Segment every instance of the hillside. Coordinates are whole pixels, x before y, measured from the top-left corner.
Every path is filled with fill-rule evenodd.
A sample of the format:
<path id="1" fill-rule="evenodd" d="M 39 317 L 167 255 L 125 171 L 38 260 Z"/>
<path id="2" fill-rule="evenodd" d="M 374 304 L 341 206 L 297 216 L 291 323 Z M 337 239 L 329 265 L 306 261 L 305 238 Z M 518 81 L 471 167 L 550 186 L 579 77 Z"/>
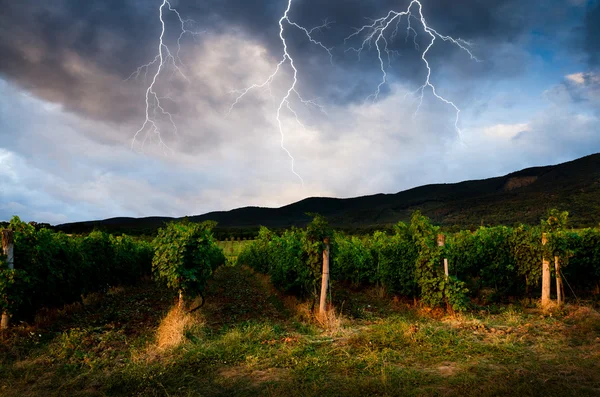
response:
<path id="1" fill-rule="evenodd" d="M 525 223 L 536 224 L 550 207 L 570 211 L 570 225 L 577 227 L 594 226 L 600 224 L 600 154 L 595 154 L 569 162 L 551 166 L 529 168 L 500 177 L 449 184 L 435 184 L 422 186 L 394 194 L 379 194 L 346 199 L 313 197 L 278 208 L 245 207 L 227 211 L 214 212 L 188 217 L 193 221 L 216 220 L 221 230 L 256 228 L 260 225 L 275 228 L 305 225 L 309 220 L 308 211 L 326 216 L 333 226 L 349 230 L 379 227 L 407 220 L 412 212 L 419 209 L 436 223 L 446 226 L 473 227 L 483 224 L 487 225 Z M 145 218 L 115 218 L 104 220 L 58 225 L 57 229 L 70 233 L 85 232 L 95 227 L 113 232 L 151 233 L 165 222 L 174 219 L 165 217 L 149 217 Z"/>

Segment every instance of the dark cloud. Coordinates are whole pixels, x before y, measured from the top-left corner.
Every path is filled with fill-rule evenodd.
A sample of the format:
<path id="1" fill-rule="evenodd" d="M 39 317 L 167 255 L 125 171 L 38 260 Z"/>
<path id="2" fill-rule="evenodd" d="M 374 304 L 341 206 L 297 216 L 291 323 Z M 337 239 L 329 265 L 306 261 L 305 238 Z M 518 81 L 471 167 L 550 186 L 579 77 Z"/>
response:
<path id="1" fill-rule="evenodd" d="M 51 0 L 42 2 L 34 0 L 13 1 L 0 0 L 0 74 L 46 100 L 61 103 L 70 110 L 96 119 L 121 123 L 142 116 L 139 98 L 143 93 L 143 86 L 122 84 L 122 80 L 138 67 L 154 58 L 160 27 L 157 20 L 158 1 L 136 0 Z M 335 22 L 330 29 L 314 35 L 327 46 L 334 46 L 334 67 L 330 66 L 328 56 L 322 49 L 308 42 L 302 32 L 290 28 L 285 32 L 301 73 L 302 87 L 308 97 L 324 97 L 336 103 L 362 101 L 376 86 L 380 78 L 377 60 L 373 52 L 364 53 L 360 62 L 354 53 L 344 51 L 343 39 L 369 18 L 382 17 L 389 9 L 402 10 L 410 3 L 387 0 L 370 1 L 354 0 L 295 0 L 290 14 L 291 20 L 308 27 L 319 25 L 327 18 Z M 521 70 L 512 66 L 524 63 L 518 52 L 499 56 L 495 49 L 498 44 L 514 42 L 529 29 L 533 19 L 541 12 L 532 13 L 538 3 L 513 0 L 472 0 L 454 1 L 436 0 L 422 3 L 428 23 L 440 32 L 474 41 L 474 50 L 485 62 L 464 67 L 469 58 L 458 54 L 455 47 L 443 45 L 432 50 L 430 59 L 433 67 L 458 72 L 467 70 L 465 78 L 496 75 L 517 75 Z M 172 1 L 184 17 L 196 20 L 199 28 L 215 33 L 237 31 L 266 46 L 275 57 L 281 53 L 277 22 L 288 4 L 285 0 L 270 1 L 229 0 L 194 1 Z M 424 75 L 422 62 L 411 41 L 400 38 L 391 46 L 402 55 L 393 62 L 390 76 L 410 83 L 421 82 Z M 591 35 L 599 26 L 589 22 Z M 216 107 L 229 98 L 214 99 Z M 173 24 L 173 15 L 165 15 L 166 21 Z M 589 14 L 592 21 L 596 11 L 591 10 Z M 427 37 L 421 32 L 420 41 Z"/>
<path id="2" fill-rule="evenodd" d="M 290 14 L 290 20 L 308 28 L 321 25 L 325 19 L 336 22 L 328 29 L 314 35 L 328 47 L 333 47 L 335 67 L 329 67 L 327 54 L 323 50 L 308 41 L 303 33 L 292 27 L 286 30 L 286 38 L 290 41 L 291 54 L 302 54 L 294 59 L 299 68 L 304 90 L 308 91 L 308 95 L 323 96 L 336 103 L 361 102 L 374 91 L 381 78 L 379 62 L 373 50 L 364 52 L 360 60 L 355 52 L 345 50 L 351 46 L 359 46 L 364 36 L 356 38 L 344 45 L 344 39 L 371 19 L 384 17 L 389 10 L 404 11 L 410 1 L 304 0 L 293 2 Z M 516 76 L 523 70 L 516 65 L 523 64 L 523 58 L 517 59 L 520 54 L 505 54 L 500 58 L 494 49 L 499 43 L 514 42 L 529 28 L 532 22 L 527 16 L 533 8 L 525 2 L 513 0 L 473 0 L 453 2 L 436 0 L 423 3 L 423 11 L 428 23 L 441 33 L 470 40 L 475 44 L 474 51 L 484 62 L 467 66 L 468 74 L 465 78 L 472 79 L 477 76 Z M 233 24 L 265 43 L 273 54 L 281 53 L 277 22 L 287 5 L 286 1 L 259 1 L 225 0 L 202 2 L 189 7 L 192 14 L 206 15 L 206 23 L 217 29 L 227 29 Z M 400 56 L 396 58 L 388 72 L 391 77 L 412 84 L 422 83 L 425 76 L 424 67 L 419 51 L 415 51 L 412 37 L 405 43 L 406 18 L 396 41 L 390 44 L 390 48 L 399 52 Z M 468 55 L 454 56 L 458 49 L 448 44 L 442 44 L 431 51 L 429 59 L 433 67 L 462 71 L 469 60 Z M 423 49 L 430 39 L 413 21 L 419 35 L 417 40 Z M 412 11 L 418 10 L 415 4 Z M 186 7 L 181 1 L 182 9 Z"/>
<path id="3" fill-rule="evenodd" d="M 594 67 L 600 66 L 600 1 L 596 1 L 588 6 L 585 17 L 583 30 L 584 34 L 584 47 L 588 55 L 590 64 Z"/>
<path id="4" fill-rule="evenodd" d="M 119 83 L 132 71 L 133 65 L 149 58 L 150 50 L 149 32 L 156 30 L 147 17 L 147 10 L 134 2 L 116 0 L 87 2 L 52 0 L 45 2 L 30 0 L 16 2 L 0 0 L 0 74 L 44 99 L 65 105 L 68 109 L 97 119 L 121 122 L 140 111 L 132 106 L 134 93 Z"/>

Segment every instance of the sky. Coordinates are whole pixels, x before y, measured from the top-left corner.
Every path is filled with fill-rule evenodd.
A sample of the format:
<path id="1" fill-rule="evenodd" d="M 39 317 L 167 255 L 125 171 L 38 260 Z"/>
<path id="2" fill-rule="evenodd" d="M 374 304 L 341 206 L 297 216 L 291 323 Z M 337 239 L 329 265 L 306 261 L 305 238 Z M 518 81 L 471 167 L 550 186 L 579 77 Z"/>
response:
<path id="1" fill-rule="evenodd" d="M 527 167 L 561 163 L 600 151 L 600 0 L 423 0 L 419 2 L 379 0 L 149 0 L 0 0 L 0 221 L 18 215 L 24 220 L 55 224 L 121 216 L 184 216 L 248 206 L 279 207 L 311 196 L 346 197 L 395 192 L 430 183 L 448 183 L 499 176 Z M 411 15 L 394 20 L 380 35 L 364 25 L 385 26 L 376 20 L 409 10 Z"/>

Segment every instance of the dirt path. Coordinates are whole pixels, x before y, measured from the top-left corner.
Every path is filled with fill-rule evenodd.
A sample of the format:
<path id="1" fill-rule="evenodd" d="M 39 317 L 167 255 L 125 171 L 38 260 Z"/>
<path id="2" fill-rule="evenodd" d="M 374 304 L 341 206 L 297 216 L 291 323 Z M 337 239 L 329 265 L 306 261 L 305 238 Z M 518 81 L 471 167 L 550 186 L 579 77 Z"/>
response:
<path id="1" fill-rule="evenodd" d="M 202 310 L 208 327 L 219 329 L 225 326 L 230 326 L 244 322 L 285 322 L 289 314 L 276 293 L 259 279 L 259 275 L 254 274 L 251 270 L 245 267 L 221 267 L 215 273 L 207 288 L 206 303 Z"/>

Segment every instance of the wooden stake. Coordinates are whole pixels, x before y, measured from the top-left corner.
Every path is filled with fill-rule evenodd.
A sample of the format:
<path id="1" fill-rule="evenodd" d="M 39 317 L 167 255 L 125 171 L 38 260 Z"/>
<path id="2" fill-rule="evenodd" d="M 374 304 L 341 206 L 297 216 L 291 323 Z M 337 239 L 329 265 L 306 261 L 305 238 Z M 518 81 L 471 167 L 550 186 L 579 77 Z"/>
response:
<path id="1" fill-rule="evenodd" d="M 443 234 L 438 234 L 437 237 L 437 245 L 441 247 L 443 247 L 445 244 L 445 235 Z"/>
<path id="2" fill-rule="evenodd" d="M 14 232 L 9 229 L 3 229 L 2 232 L 2 245 L 3 253 L 6 257 L 8 268 L 13 271 L 14 267 Z M 0 329 L 6 329 L 9 327 L 10 313 L 6 310 L 2 315 L 0 322 Z"/>
<path id="3" fill-rule="evenodd" d="M 183 292 L 182 290 L 179 290 L 178 309 L 183 310 L 184 303 Z"/>
<path id="4" fill-rule="evenodd" d="M 8 329 L 9 325 L 9 320 L 10 316 L 9 315 L 6 311 L 2 313 L 2 316 L 0 322 L 0 329 Z"/>
<path id="5" fill-rule="evenodd" d="M 447 237 L 443 234 L 438 234 L 437 239 L 437 243 L 439 247 L 441 247 L 445 246 L 445 237 Z M 444 265 L 444 273 L 446 278 L 448 278 L 449 274 L 448 261 L 447 257 L 446 259 L 445 257 L 443 261 Z"/>
<path id="6" fill-rule="evenodd" d="M 541 302 L 542 308 L 546 308 L 550 305 L 551 301 L 550 295 L 551 285 L 550 269 L 550 265 L 549 261 L 545 258 L 543 258 L 542 263 L 542 291 Z M 542 233 L 542 245 L 545 246 L 547 241 L 546 233 Z"/>
<path id="7" fill-rule="evenodd" d="M 325 249 L 323 252 L 323 261 L 322 280 L 319 311 L 319 314 L 322 320 L 324 320 L 326 315 L 326 299 L 329 280 L 329 237 L 324 240 L 325 245 Z"/>
<path id="8" fill-rule="evenodd" d="M 4 255 L 7 257 L 7 262 L 9 269 L 14 270 L 14 232 L 9 229 L 3 229 L 2 232 L 2 246 Z"/>
<path id="9" fill-rule="evenodd" d="M 562 293 L 563 289 L 562 286 L 562 279 L 560 273 L 560 265 L 559 258 L 560 257 L 556 256 L 554 257 L 555 265 L 556 280 L 557 298 L 557 303 L 559 306 L 562 305 L 563 301 Z"/>

